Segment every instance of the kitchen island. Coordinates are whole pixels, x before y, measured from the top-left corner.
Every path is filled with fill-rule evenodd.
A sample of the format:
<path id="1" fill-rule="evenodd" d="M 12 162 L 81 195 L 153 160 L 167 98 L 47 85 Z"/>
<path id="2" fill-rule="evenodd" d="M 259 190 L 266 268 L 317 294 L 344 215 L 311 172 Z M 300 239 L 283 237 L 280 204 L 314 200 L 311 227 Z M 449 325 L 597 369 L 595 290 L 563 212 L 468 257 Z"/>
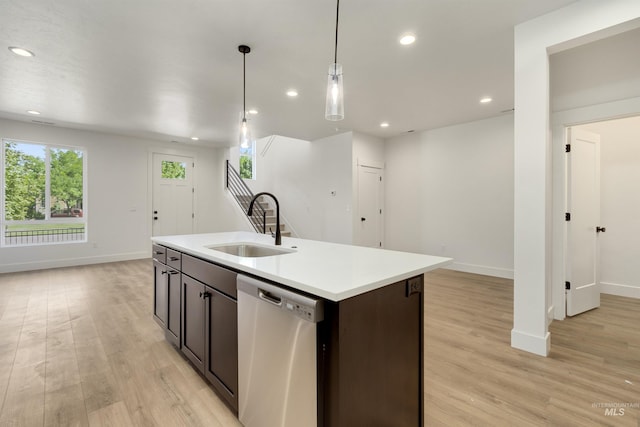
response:
<path id="1" fill-rule="evenodd" d="M 298 425 L 339 426 L 423 426 L 423 273 L 452 262 L 447 258 L 283 237 L 281 246 L 274 246 L 272 237 L 248 232 L 223 233 L 154 237 L 154 317 L 165 330 L 166 337 L 201 371 L 232 410 L 238 412 L 238 324 L 236 303 L 238 296 L 235 280 L 239 274 L 323 300 L 323 320 L 317 323 L 317 414 L 306 414 L 314 423 Z M 238 246 L 253 249 L 252 253 L 238 253 Z"/>

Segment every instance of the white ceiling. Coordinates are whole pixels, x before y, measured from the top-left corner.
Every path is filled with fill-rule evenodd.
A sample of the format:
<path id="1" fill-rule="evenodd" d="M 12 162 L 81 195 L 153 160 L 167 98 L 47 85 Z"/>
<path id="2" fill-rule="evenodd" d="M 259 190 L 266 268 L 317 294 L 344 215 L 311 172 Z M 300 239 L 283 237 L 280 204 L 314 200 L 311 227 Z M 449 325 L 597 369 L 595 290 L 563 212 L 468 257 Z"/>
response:
<path id="1" fill-rule="evenodd" d="M 351 0 L 341 1 L 338 60 L 344 67 L 345 121 L 329 122 L 324 119 L 326 74 L 333 57 L 336 1 L 285 0 L 0 0 L 0 117 L 27 121 L 38 120 L 63 126 L 190 143 L 190 136 L 199 136 L 198 145 L 226 146 L 236 143 L 242 104 L 242 56 L 236 46 L 247 43 L 253 50 L 247 57 L 247 108 L 257 108 L 260 114 L 249 117 L 256 137 L 277 134 L 311 140 L 350 130 L 386 138 L 412 130 L 422 130 L 494 116 L 513 107 L 513 25 L 573 3 L 569 0 Z M 23 47 L 37 54 L 32 58 L 17 57 L 8 50 L 9 45 Z M 407 30 L 417 35 L 416 44 L 402 47 L 397 38 Z M 293 100 L 284 94 L 291 87 L 301 94 Z M 487 94 L 495 101 L 483 106 L 478 100 Z M 29 116 L 27 110 L 41 110 L 41 116 Z M 391 124 L 386 130 L 378 126 L 383 120 Z"/>

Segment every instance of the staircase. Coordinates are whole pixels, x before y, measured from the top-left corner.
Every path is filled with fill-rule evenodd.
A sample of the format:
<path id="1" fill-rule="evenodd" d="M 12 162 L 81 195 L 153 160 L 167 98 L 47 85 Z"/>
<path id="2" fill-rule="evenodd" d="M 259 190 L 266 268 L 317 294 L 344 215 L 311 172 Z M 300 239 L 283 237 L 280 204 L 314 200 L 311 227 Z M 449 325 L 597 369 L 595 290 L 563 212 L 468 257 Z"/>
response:
<path id="1" fill-rule="evenodd" d="M 269 234 L 275 233 L 276 223 L 275 209 L 270 205 L 269 200 L 261 196 L 254 204 L 253 215 L 247 217 L 256 232 L 260 233 Z M 251 191 L 235 169 L 227 159 L 226 178 L 226 187 L 246 215 L 250 203 L 254 196 Z M 287 230 L 280 215 L 280 228 L 282 236 L 291 236 L 291 232 Z"/>

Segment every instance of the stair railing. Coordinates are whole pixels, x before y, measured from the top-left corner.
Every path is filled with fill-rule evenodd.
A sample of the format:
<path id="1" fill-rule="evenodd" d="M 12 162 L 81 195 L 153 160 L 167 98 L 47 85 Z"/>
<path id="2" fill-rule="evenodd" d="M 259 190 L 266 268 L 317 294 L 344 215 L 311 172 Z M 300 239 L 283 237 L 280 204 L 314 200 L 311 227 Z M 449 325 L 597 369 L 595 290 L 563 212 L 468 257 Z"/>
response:
<path id="1" fill-rule="evenodd" d="M 246 215 L 250 203 L 254 196 L 249 188 L 234 167 L 230 163 L 228 159 L 226 162 L 226 186 L 227 188 Z M 247 215 L 248 218 L 255 231 L 259 233 L 266 233 L 266 212 L 261 203 L 259 202 L 254 204 L 253 213 L 251 216 Z"/>

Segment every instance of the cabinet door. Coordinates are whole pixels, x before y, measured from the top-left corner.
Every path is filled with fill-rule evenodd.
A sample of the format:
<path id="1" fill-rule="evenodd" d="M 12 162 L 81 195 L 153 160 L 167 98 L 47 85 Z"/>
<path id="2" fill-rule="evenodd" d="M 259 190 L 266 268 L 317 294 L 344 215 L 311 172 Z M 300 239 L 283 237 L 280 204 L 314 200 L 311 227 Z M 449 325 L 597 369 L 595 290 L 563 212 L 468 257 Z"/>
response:
<path id="1" fill-rule="evenodd" d="M 167 270 L 166 265 L 154 259 L 153 263 L 154 285 L 154 319 L 164 328 L 166 329 L 168 313 L 168 291 Z"/>
<path id="2" fill-rule="evenodd" d="M 181 309 L 181 288 L 180 290 L 181 276 L 180 271 L 174 269 L 168 268 L 166 273 L 168 284 L 168 309 L 167 332 L 167 339 L 176 346 L 180 346 Z"/>
<path id="3" fill-rule="evenodd" d="M 183 274 L 181 278 L 182 304 L 182 328 L 181 332 L 182 346 L 182 350 L 186 357 L 202 372 L 204 372 L 205 340 L 205 298 L 206 300 L 205 286 L 201 283 Z"/>
<path id="4" fill-rule="evenodd" d="M 238 405 L 237 391 L 238 379 L 238 349 L 237 326 L 237 301 L 211 288 L 206 288 L 210 294 L 207 305 L 207 354 L 205 375 L 213 385 L 222 397 L 226 399 L 230 406 L 237 411 Z"/>

